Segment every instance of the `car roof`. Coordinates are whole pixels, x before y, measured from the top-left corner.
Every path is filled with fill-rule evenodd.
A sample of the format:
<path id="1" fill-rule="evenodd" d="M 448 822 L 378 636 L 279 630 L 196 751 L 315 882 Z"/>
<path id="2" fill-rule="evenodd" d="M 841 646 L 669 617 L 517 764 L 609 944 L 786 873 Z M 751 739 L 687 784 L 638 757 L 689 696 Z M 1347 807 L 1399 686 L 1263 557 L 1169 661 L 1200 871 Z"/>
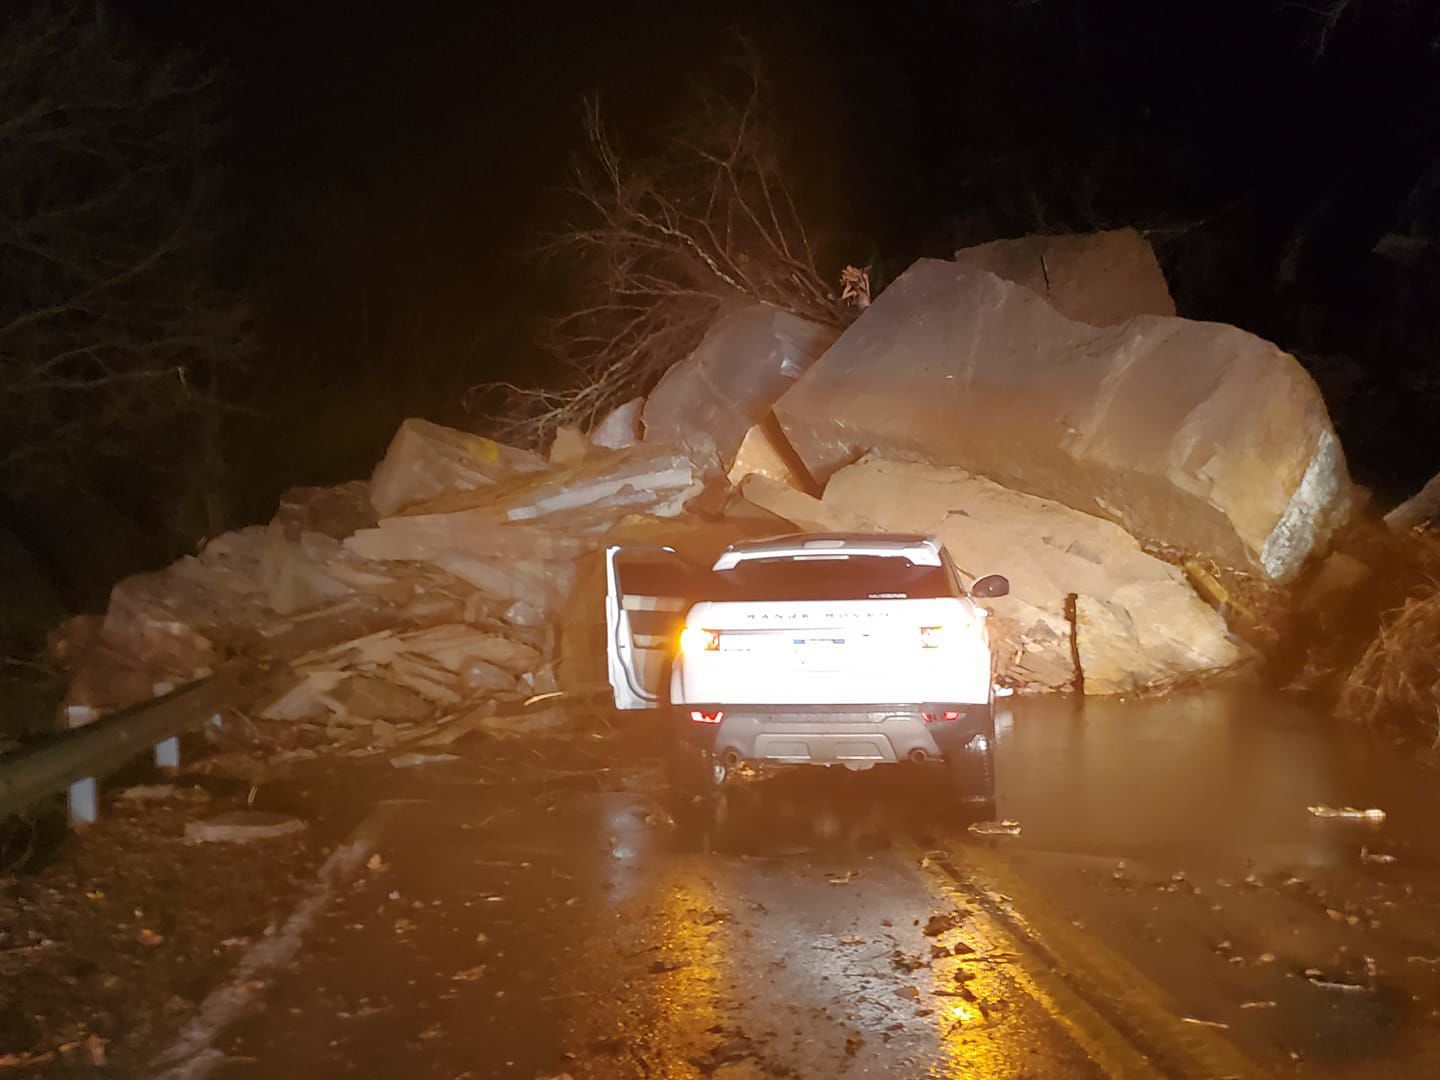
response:
<path id="1" fill-rule="evenodd" d="M 917 534 L 867 533 L 854 532 L 848 533 L 795 533 L 759 540 L 739 542 L 731 545 L 718 557 L 713 567 L 716 571 L 730 569 L 747 560 L 826 555 L 833 556 L 871 556 L 903 558 L 915 565 L 938 566 L 942 564 L 941 557 L 942 546 L 937 537 Z"/>

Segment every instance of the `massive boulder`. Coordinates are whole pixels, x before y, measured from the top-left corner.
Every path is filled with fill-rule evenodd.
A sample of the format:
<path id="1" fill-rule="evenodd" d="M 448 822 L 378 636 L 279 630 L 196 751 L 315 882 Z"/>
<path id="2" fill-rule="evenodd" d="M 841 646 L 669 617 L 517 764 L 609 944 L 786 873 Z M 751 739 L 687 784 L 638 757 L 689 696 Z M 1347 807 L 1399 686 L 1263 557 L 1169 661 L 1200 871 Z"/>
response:
<path id="1" fill-rule="evenodd" d="M 1348 517 L 1352 499 L 1344 458 L 1318 389 L 1297 362 L 1274 346 L 1234 327 L 1145 314 L 1103 329 L 1067 319 L 1033 291 L 984 271 L 937 260 L 920 260 L 886 290 L 775 406 L 777 420 L 812 476 L 820 482 L 870 450 L 962 467 L 1013 488 L 1113 520 L 1137 537 L 1284 580 Z"/>
<path id="2" fill-rule="evenodd" d="M 760 421 L 774 403 L 834 340 L 838 332 L 761 303 L 734 309 L 715 323 L 693 353 L 670 368 L 647 398 L 642 415 L 645 441 L 683 448 L 698 462 L 727 472 L 750 427 Z"/>
<path id="3" fill-rule="evenodd" d="M 1097 326 L 1115 325 L 1138 315 L 1175 316 L 1176 310 L 1164 277 L 1150 244 L 1135 230 L 1126 228 L 1095 233 L 1068 235 L 1037 235 L 987 243 L 957 251 L 954 262 L 967 268 L 986 271 L 1036 292 L 1069 319 Z"/>
<path id="4" fill-rule="evenodd" d="M 1134 539 L 1114 524 L 1051 501 L 1017 493 L 960 469 L 870 458 L 837 472 L 818 501 L 768 478 L 753 476 L 742 486 L 747 499 L 809 530 L 876 530 L 938 534 L 967 581 L 995 572 L 1010 579 L 1011 595 L 985 603 L 993 612 L 991 635 L 1000 679 L 1022 690 L 1068 689 L 1078 683 L 1089 694 L 1112 694 L 1159 688 L 1228 669 L 1244 659 L 1245 650 L 1230 637 L 1223 619 L 1194 593 L 1178 569 L 1145 553 Z"/>

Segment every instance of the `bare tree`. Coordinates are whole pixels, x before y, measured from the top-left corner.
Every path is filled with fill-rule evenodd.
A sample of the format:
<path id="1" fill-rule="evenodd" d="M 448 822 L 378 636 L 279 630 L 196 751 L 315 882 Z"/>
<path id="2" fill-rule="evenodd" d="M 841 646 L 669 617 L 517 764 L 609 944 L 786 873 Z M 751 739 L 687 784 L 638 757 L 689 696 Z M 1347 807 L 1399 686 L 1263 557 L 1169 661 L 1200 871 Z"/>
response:
<path id="1" fill-rule="evenodd" d="M 702 91 L 696 107 L 656 156 L 632 163 L 624 161 L 605 125 L 599 101 L 586 101 L 583 117 L 588 157 L 576 169 L 573 192 L 582 210 L 578 220 L 550 243 L 546 254 L 565 261 L 581 275 L 580 306 L 551 323 L 548 342 L 564 373 L 558 389 L 506 385 L 505 413 L 496 424 L 506 438 L 541 443 L 560 425 L 589 426 L 606 409 L 648 389 L 664 370 L 692 350 L 725 306 L 742 301 L 765 302 L 826 325 L 843 325 L 855 316 L 829 286 L 783 170 L 779 144 L 759 64 L 751 57 L 743 67 L 743 87 L 737 96 Z"/>
<path id="2" fill-rule="evenodd" d="M 1317 61 L 1324 57 L 1331 43 L 1332 37 L 1339 31 L 1342 21 L 1346 20 L 1347 12 L 1360 6 L 1358 0 L 1317 0 L 1317 2 L 1303 2 L 1296 5 L 1309 14 L 1315 16 L 1315 27 L 1312 33 L 1312 56 Z"/>
<path id="3" fill-rule="evenodd" d="M 44 4 L 11 20 L 0 39 L 0 479 L 16 495 L 110 461 L 131 470 L 189 473 L 211 527 L 218 522 L 216 471 L 220 467 L 218 411 L 227 389 L 224 379 L 245 346 L 246 308 L 217 285 L 213 266 L 217 186 L 206 161 L 217 135 L 210 76 L 181 59 L 158 56 L 96 5 Z M 171 500 L 186 493 L 171 487 Z"/>

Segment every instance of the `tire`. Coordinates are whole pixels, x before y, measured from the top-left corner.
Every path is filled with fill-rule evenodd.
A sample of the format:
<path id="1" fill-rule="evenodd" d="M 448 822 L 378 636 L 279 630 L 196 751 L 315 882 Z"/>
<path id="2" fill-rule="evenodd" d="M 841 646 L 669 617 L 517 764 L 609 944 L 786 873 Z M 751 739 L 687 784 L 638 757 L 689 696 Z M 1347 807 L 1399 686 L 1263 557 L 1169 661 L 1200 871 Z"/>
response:
<path id="1" fill-rule="evenodd" d="M 995 809 L 995 776 L 992 741 L 986 735 L 977 735 L 965 746 L 951 752 L 945 759 L 951 797 L 973 814 L 993 817 Z"/>
<path id="2" fill-rule="evenodd" d="M 710 750 L 698 747 L 677 737 L 672 748 L 670 762 L 670 785 L 672 792 L 685 799 L 710 799 L 718 794 L 727 777 L 727 770 Z"/>

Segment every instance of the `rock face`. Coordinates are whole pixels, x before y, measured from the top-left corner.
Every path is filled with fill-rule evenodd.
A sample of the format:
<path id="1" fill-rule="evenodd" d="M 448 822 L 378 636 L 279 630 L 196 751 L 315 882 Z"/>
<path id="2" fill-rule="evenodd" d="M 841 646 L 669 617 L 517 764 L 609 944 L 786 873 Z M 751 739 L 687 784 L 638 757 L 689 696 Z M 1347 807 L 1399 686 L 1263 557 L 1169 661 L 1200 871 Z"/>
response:
<path id="1" fill-rule="evenodd" d="M 1236 327 L 1151 315 L 1138 316 L 1119 326 L 1100 328 L 1067 319 L 1033 292 L 984 271 L 936 260 L 920 260 L 885 291 L 774 408 L 785 434 L 817 482 L 870 451 L 959 466 L 1015 489 L 1113 520 L 1138 537 L 1285 580 L 1346 520 L 1352 499 L 1344 458 L 1317 388 L 1293 357 Z"/>
<path id="2" fill-rule="evenodd" d="M 955 263 L 970 269 L 987 271 L 1039 294 L 1069 319 L 1097 326 L 1119 324 L 1137 315 L 1175 316 L 1175 307 L 1162 272 L 1149 243 L 1135 230 L 1126 228 L 1096 233 L 1071 235 L 1040 235 L 997 241 L 960 250 L 955 255 Z"/>
<path id="3" fill-rule="evenodd" d="M 836 473 L 819 501 L 765 477 L 752 477 L 744 483 L 745 498 L 807 529 L 875 529 L 938 534 L 967 580 L 997 572 L 1011 580 L 1011 595 L 985 603 L 993 612 L 991 631 L 999 675 L 1009 684 L 1025 690 L 1067 689 L 1078 683 L 1074 652 L 1079 651 L 1085 692 L 1105 695 L 1154 688 L 1227 669 L 1244 659 L 1244 652 L 1231 638 L 1221 617 L 1196 596 L 1178 569 L 1143 552 L 1136 540 L 1112 523 L 1050 501 L 1014 492 L 960 469 L 867 458 Z M 1073 643 L 1070 605 L 1077 613 Z"/>
<path id="4" fill-rule="evenodd" d="M 693 353 L 667 371 L 645 402 L 643 413 L 644 438 L 647 443 L 661 443 L 686 450 L 698 462 L 727 472 L 748 430 L 835 339 L 837 332 L 766 305 L 756 304 L 734 310 L 716 322 Z"/>

